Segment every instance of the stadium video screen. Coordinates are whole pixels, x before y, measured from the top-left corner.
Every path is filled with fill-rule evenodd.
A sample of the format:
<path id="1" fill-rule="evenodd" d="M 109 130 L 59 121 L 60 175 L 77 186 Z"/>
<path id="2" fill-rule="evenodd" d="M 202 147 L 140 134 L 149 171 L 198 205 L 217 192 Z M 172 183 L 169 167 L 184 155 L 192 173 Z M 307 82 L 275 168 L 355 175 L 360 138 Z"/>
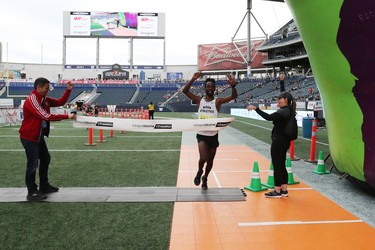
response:
<path id="1" fill-rule="evenodd" d="M 72 36 L 103 37 L 154 37 L 165 36 L 165 17 L 164 13 L 145 13 L 123 12 L 64 12 L 64 36 Z"/>

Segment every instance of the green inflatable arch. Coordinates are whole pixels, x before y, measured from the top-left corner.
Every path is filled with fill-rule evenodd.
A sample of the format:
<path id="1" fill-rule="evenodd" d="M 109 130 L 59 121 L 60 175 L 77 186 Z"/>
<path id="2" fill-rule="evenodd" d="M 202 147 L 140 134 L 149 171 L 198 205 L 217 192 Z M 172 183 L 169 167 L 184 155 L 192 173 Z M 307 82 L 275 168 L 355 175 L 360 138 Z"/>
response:
<path id="1" fill-rule="evenodd" d="M 339 171 L 346 173 L 375 191 L 375 131 L 375 94 L 375 75 L 372 71 L 375 64 L 375 0 L 284 0 L 290 9 L 301 36 L 308 55 L 321 96 L 326 119 L 331 157 Z"/>

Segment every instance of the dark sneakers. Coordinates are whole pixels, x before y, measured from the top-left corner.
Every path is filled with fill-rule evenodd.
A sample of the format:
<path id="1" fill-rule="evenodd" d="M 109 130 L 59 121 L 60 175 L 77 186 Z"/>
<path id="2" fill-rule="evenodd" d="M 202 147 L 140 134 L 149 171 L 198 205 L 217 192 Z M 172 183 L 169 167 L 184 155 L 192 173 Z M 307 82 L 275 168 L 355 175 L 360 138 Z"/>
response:
<path id="1" fill-rule="evenodd" d="M 57 192 L 59 191 L 59 188 L 57 187 L 51 186 L 53 185 L 48 185 L 47 187 L 43 187 L 42 189 L 42 186 L 39 190 L 40 192 L 45 194 Z"/>
<path id="2" fill-rule="evenodd" d="M 199 170 L 197 173 L 195 178 L 194 179 L 194 184 L 197 186 L 201 185 L 200 184 L 201 177 L 203 173 L 203 170 Z"/>
<path id="3" fill-rule="evenodd" d="M 207 181 L 208 181 L 206 177 L 204 176 L 202 176 L 202 185 L 201 186 L 202 190 L 207 190 L 208 188 Z"/>
<path id="4" fill-rule="evenodd" d="M 281 192 L 282 197 L 288 197 L 288 190 L 283 191 L 282 189 Z"/>
<path id="5" fill-rule="evenodd" d="M 273 191 L 266 193 L 265 194 L 266 197 L 269 198 L 282 198 L 282 194 L 281 192 L 279 193 L 274 190 Z"/>
<path id="6" fill-rule="evenodd" d="M 57 187 L 51 186 L 53 185 L 48 185 L 48 186 L 41 188 L 39 188 L 39 191 L 31 192 L 33 193 L 28 193 L 27 197 L 26 197 L 28 201 L 39 201 L 43 200 L 47 198 L 46 194 L 52 193 L 54 192 L 58 192 L 59 190 L 59 188 Z"/>
<path id="7" fill-rule="evenodd" d="M 28 193 L 27 197 L 26 197 L 28 201 L 40 201 L 45 199 L 48 197 L 43 193 L 42 193 L 39 191 L 34 191 L 36 192 Z"/>

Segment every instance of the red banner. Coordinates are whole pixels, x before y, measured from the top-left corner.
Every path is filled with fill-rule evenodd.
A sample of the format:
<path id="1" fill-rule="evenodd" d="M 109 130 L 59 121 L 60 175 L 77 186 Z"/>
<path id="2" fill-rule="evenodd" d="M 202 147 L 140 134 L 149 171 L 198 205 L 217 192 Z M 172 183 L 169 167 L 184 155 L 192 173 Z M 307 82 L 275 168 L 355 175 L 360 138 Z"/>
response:
<path id="1" fill-rule="evenodd" d="M 247 55 L 247 41 L 243 42 L 227 43 L 214 44 L 198 45 L 198 68 L 200 71 L 213 70 L 230 70 L 247 69 L 246 59 Z M 267 59 L 267 53 L 259 52 L 255 49 L 262 44 L 263 40 L 251 41 L 251 68 L 261 68 L 265 67 L 261 62 Z"/>

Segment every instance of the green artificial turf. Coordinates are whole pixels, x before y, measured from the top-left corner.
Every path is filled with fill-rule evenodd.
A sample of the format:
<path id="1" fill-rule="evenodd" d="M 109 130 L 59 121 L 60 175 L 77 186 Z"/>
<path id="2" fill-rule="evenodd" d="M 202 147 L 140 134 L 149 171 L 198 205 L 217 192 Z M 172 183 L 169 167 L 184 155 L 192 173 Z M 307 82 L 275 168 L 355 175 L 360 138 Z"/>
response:
<path id="1" fill-rule="evenodd" d="M 168 249 L 172 219 L 173 203 L 25 203 L 0 203 L 0 249 Z M 52 158 L 50 169 L 50 182 L 60 187 L 135 187 L 158 186 L 176 186 L 182 133 L 143 133 L 114 131 L 115 138 L 108 138 L 110 131 L 104 131 L 105 141 L 95 146 L 84 146 L 88 141 L 88 133 L 86 129 L 73 129 L 71 121 L 52 122 L 51 138 L 46 139 Z M 0 127 L 0 188 L 11 187 L 25 187 L 24 178 L 26 161 L 24 152 L 18 136 L 18 126 Z M 271 122 L 236 117 L 231 127 L 267 143 L 271 143 L 270 137 L 272 126 Z M 303 159 L 309 159 L 311 141 L 300 137 L 295 143 L 295 155 Z M 316 157 L 321 149 L 326 157 L 329 153 L 327 131 L 319 128 L 317 132 Z M 195 113 L 168 113 L 156 112 L 155 117 L 166 119 L 173 118 L 193 118 Z M 94 142 L 99 139 L 98 131 L 94 131 Z"/>

